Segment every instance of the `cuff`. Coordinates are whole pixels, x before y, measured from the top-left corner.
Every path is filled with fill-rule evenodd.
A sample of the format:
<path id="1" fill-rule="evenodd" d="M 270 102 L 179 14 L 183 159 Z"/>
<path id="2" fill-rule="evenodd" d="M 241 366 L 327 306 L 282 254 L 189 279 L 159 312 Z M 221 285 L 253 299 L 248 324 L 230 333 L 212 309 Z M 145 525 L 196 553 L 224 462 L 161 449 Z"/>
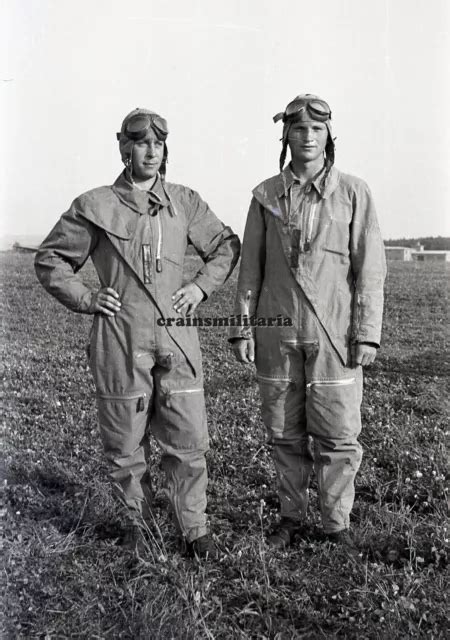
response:
<path id="1" fill-rule="evenodd" d="M 83 295 L 77 308 L 76 311 L 80 313 L 91 314 L 94 312 L 90 310 L 94 293 L 94 292 L 89 290 Z"/>
<path id="2" fill-rule="evenodd" d="M 206 300 L 213 292 L 215 288 L 212 284 L 210 280 L 205 275 L 201 274 L 195 277 L 192 281 L 195 284 L 203 291 L 204 295 L 204 300 Z"/>

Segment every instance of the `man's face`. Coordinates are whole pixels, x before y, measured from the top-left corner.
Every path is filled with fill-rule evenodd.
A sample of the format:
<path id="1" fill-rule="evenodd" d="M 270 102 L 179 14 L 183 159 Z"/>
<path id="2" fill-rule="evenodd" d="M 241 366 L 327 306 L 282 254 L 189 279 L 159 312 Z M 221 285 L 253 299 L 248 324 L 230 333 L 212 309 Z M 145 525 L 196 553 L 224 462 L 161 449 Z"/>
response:
<path id="1" fill-rule="evenodd" d="M 133 178 L 138 182 L 148 180 L 156 176 L 162 163 L 164 151 L 164 142 L 158 139 L 152 130 L 150 130 L 142 140 L 134 142 L 132 153 L 132 158 Z"/>
<path id="2" fill-rule="evenodd" d="M 292 159 L 301 162 L 313 162 L 322 157 L 326 146 L 328 135 L 328 130 L 325 123 L 320 122 L 313 120 L 301 120 L 292 124 L 289 131 L 288 138 L 288 142 L 292 157 Z"/>

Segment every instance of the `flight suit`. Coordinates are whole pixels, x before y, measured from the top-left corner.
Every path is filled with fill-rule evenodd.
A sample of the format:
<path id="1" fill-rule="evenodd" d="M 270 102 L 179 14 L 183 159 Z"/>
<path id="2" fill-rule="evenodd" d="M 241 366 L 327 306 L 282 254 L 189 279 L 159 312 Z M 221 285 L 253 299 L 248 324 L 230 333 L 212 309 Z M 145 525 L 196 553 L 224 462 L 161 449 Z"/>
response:
<path id="1" fill-rule="evenodd" d="M 348 528 L 354 497 L 354 479 L 361 461 L 362 451 L 357 439 L 361 428 L 360 407 L 362 395 L 362 367 L 353 367 L 349 358 L 352 343 L 365 342 L 378 346 L 380 341 L 383 301 L 383 284 L 386 272 L 384 248 L 370 191 L 361 179 L 341 173 L 333 166 L 322 189 L 320 175 L 307 187 L 295 206 L 293 200 L 295 178 L 289 166 L 283 172 L 265 181 L 254 189 L 244 236 L 235 313 L 257 317 L 255 334 L 256 353 L 255 361 L 262 402 L 262 416 L 266 426 L 278 477 L 282 516 L 301 521 L 306 515 L 312 460 L 308 445 L 309 435 L 314 438 L 314 456 L 324 531 L 329 533 Z M 253 331 L 246 326 L 231 329 L 230 339 L 251 337 Z M 291 320 L 279 326 L 264 326 L 264 319 L 281 316 Z"/>
<path id="2" fill-rule="evenodd" d="M 114 184 L 89 191 L 76 199 L 43 242 L 36 256 L 35 265 L 37 276 L 47 291 L 72 310 L 88 314 L 94 292 L 85 286 L 77 273 L 88 258 L 92 259 L 102 287 L 111 287 L 118 293 L 122 308 L 112 317 L 95 313 L 89 347 L 89 360 L 96 387 L 100 433 L 111 470 L 111 478 L 122 500 L 133 513 L 147 516 L 151 493 L 147 463 L 148 440 L 146 434 L 149 425 L 162 450 L 162 463 L 166 476 L 166 489 L 179 529 L 189 542 L 207 533 L 205 510 L 207 478 L 205 454 L 208 448 L 208 435 L 204 401 L 201 355 L 196 327 L 163 324 L 165 319 L 176 316 L 171 295 L 182 286 L 184 258 L 188 242 L 194 246 L 205 263 L 193 279 L 207 297 L 229 277 L 239 257 L 239 240 L 229 227 L 223 225 L 196 192 L 181 185 L 162 182 L 159 176 L 151 192 L 141 191 L 131 184 L 122 173 Z"/>

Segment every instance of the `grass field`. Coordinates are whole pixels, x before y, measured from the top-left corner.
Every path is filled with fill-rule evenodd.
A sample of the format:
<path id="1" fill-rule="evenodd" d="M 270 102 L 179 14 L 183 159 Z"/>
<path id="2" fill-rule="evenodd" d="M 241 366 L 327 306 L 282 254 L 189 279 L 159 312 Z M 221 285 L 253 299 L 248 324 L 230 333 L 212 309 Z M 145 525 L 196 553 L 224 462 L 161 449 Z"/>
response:
<path id="1" fill-rule="evenodd" d="M 362 441 L 365 455 L 358 479 L 352 529 L 362 553 L 357 561 L 310 535 L 286 552 L 270 552 L 264 545 L 264 533 L 277 515 L 275 478 L 260 418 L 254 369 L 238 366 L 227 349 L 225 329 L 201 329 L 211 441 L 209 510 L 212 531 L 222 552 L 220 561 L 199 565 L 180 556 L 161 486 L 156 448 L 152 458 L 153 481 L 157 491 L 154 508 L 155 526 L 145 559 L 137 563 L 131 553 L 118 544 L 122 524 L 118 524 L 97 432 L 93 385 L 84 354 L 91 318 L 70 313 L 45 293 L 35 278 L 30 254 L 2 253 L 4 408 L 3 423 L 6 441 L 3 472 L 5 564 L 4 581 L 4 638 L 209 639 L 251 638 L 284 640 L 290 638 L 444 638 L 446 560 L 444 434 L 448 412 L 445 403 L 445 358 L 446 266 L 409 263 L 389 263 L 383 347 L 375 364 L 366 372 Z M 231 313 L 234 279 L 205 304 L 200 314 L 222 316 Z M 312 485 L 310 515 L 312 535 L 319 523 L 316 486 Z M 96 282 L 91 266 L 85 270 L 86 282 Z"/>

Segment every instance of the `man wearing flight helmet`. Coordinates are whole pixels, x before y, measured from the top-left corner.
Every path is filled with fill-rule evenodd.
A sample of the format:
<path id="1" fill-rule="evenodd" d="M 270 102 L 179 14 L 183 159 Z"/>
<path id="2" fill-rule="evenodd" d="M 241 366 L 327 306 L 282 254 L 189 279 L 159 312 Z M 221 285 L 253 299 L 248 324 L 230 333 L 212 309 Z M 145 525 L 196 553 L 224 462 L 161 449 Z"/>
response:
<path id="1" fill-rule="evenodd" d="M 315 463 L 323 530 L 327 539 L 355 552 L 355 545 L 349 532 L 350 514 L 354 499 L 354 479 L 360 464 L 362 451 L 357 439 L 361 428 L 362 367 L 372 363 L 380 343 L 385 270 L 385 254 L 371 194 L 366 184 L 358 178 L 339 172 L 334 165 L 335 148 L 331 127 L 331 110 L 326 102 L 310 93 L 296 97 L 273 121 L 284 121 L 279 174 L 266 180 L 254 189 L 244 236 L 236 302 L 236 313 L 268 317 L 283 316 L 292 318 L 292 326 L 275 327 L 233 328 L 230 338 L 238 362 L 249 363 L 255 361 L 262 402 L 262 416 L 266 426 L 277 473 L 282 519 L 267 540 L 274 549 L 288 546 L 300 533 L 307 514 L 309 480 Z M 288 147 L 291 153 L 291 162 L 284 168 Z M 309 446 L 311 436 L 314 443 L 313 454 Z"/>
<path id="2" fill-rule="evenodd" d="M 35 265 L 38 278 L 48 292 L 73 311 L 95 315 L 90 342 L 90 364 L 96 386 L 100 433 L 114 486 L 131 519 L 132 543 L 139 541 L 141 524 L 150 522 L 151 490 L 147 462 L 149 425 L 162 450 L 162 463 L 166 476 L 166 491 L 172 507 L 176 523 L 190 555 L 207 556 L 213 549 L 205 517 L 207 476 L 205 453 L 209 447 L 203 391 L 201 356 L 196 328 L 175 323 L 166 327 L 164 320 L 176 313 L 191 315 L 198 305 L 229 277 L 239 257 L 239 240 L 229 227 L 224 226 L 195 191 L 183 186 L 165 182 L 168 125 L 162 117 L 146 109 L 136 109 L 127 115 L 117 136 L 125 169 L 112 186 L 100 187 L 79 196 L 45 239 L 36 256 Z M 182 286 L 184 256 L 188 243 L 194 246 L 204 263 L 192 281 Z M 88 257 L 92 258 L 102 287 L 97 292 L 86 286 L 78 274 Z"/>

